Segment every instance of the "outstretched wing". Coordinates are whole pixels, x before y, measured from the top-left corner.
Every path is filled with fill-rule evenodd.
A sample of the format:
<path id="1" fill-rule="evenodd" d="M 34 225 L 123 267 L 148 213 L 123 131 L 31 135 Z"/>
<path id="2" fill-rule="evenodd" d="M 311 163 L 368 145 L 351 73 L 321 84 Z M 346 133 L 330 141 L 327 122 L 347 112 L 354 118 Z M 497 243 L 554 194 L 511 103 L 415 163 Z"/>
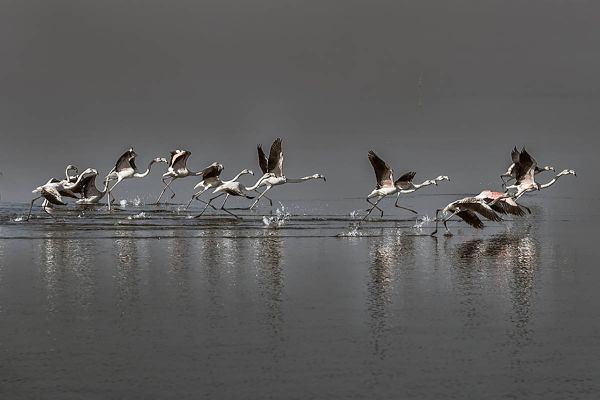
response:
<path id="1" fill-rule="evenodd" d="M 283 177 L 283 161 L 282 142 L 281 138 L 277 138 L 273 143 L 270 150 L 268 161 L 268 172 L 272 173 L 278 177 Z"/>
<path id="2" fill-rule="evenodd" d="M 520 216 L 524 216 L 525 212 L 513 199 L 509 198 L 497 201 L 495 204 L 489 206 L 494 210 L 499 213 L 504 214 L 508 214 Z M 486 200 L 486 203 L 490 203 L 494 200 Z"/>
<path id="3" fill-rule="evenodd" d="M 62 201 L 62 199 L 61 195 L 59 192 L 55 187 L 51 186 L 44 186 L 41 191 L 41 195 L 48 201 L 53 204 L 58 205 L 63 205 L 67 204 Z"/>
<path id="4" fill-rule="evenodd" d="M 416 174 L 416 172 L 412 171 L 404 174 L 397 179 L 394 184 L 404 190 L 406 190 L 410 189 L 412 185 L 412 181 Z"/>
<path id="5" fill-rule="evenodd" d="M 219 163 L 215 162 L 203 170 L 202 171 L 202 179 L 205 180 L 211 178 L 219 177 L 223 169 L 223 165 Z"/>
<path id="6" fill-rule="evenodd" d="M 515 173 L 516 184 L 518 185 L 527 180 L 531 180 L 531 182 L 534 182 L 534 174 L 537 163 L 529 153 L 523 148 L 520 154 L 518 163 L 515 163 L 514 173 Z"/>
<path id="7" fill-rule="evenodd" d="M 516 147 L 516 145 L 511 152 L 511 158 L 513 163 L 515 163 L 519 162 L 520 153 Z"/>
<path id="8" fill-rule="evenodd" d="M 393 170 L 379 157 L 372 150 L 368 152 L 368 157 L 373 167 L 374 171 L 376 175 L 377 185 L 377 189 L 384 187 L 389 187 L 393 186 Z"/>
<path id="9" fill-rule="evenodd" d="M 171 152 L 171 160 L 170 165 L 174 170 L 185 169 L 186 169 L 186 164 L 187 160 L 191 154 L 191 152 L 183 150 L 177 150 L 179 151 Z"/>
<path id="10" fill-rule="evenodd" d="M 483 202 L 479 201 L 472 201 L 476 198 L 466 198 L 458 202 L 459 206 L 461 210 L 467 209 L 478 213 L 486 218 L 486 219 L 497 222 L 502 221 L 502 218 L 489 206 Z"/>
<path id="11" fill-rule="evenodd" d="M 116 163 L 115 167 L 115 171 L 121 171 L 125 169 L 131 168 L 136 169 L 134 161 L 135 157 L 135 154 L 132 149 L 127 150 L 124 154 L 120 156 Z"/>
<path id="12" fill-rule="evenodd" d="M 259 144 L 257 147 L 258 153 L 259 166 L 263 173 L 264 174 L 268 172 L 268 160 L 262 148 L 262 145 Z"/>
<path id="13" fill-rule="evenodd" d="M 473 227 L 477 229 L 482 229 L 484 226 L 483 222 L 481 221 L 475 213 L 469 210 L 462 210 L 458 212 L 455 215 L 462 219 L 468 224 Z"/>

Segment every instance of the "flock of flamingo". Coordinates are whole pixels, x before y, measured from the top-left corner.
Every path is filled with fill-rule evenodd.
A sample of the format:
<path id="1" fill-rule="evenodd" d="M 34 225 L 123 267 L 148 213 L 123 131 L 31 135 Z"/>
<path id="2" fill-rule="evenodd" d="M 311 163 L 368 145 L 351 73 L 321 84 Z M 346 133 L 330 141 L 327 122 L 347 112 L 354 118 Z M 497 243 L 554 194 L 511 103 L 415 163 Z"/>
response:
<path id="1" fill-rule="evenodd" d="M 126 179 L 147 177 L 155 163 L 164 163 L 169 166 L 162 176 L 163 187 L 154 205 L 158 205 L 168 189 L 172 198 L 176 195 L 170 185 L 178 178 L 198 177 L 202 180 L 194 186 L 195 192 L 187 204 L 187 209 L 195 199 L 205 205 L 198 217 L 202 216 L 209 206 L 216 210 L 212 202 L 225 194 L 225 198 L 219 209 L 239 219 L 240 217 L 224 207 L 231 195 L 254 200 L 248 209 L 254 209 L 263 197 L 272 207 L 272 200 L 265 195 L 272 187 L 290 183 L 300 183 L 316 179 L 326 180 L 322 174 L 315 174 L 295 179 L 286 177 L 283 171 L 283 158 L 282 141 L 279 137 L 272 143 L 268 158 L 261 145 L 257 146 L 259 166 L 263 174 L 253 186 L 244 186 L 238 180 L 241 176 L 254 173 L 246 168 L 229 180 L 222 180 L 220 176 L 224 165 L 216 162 L 197 172 L 191 171 L 186 164 L 192 152 L 185 150 L 172 150 L 170 160 L 163 158 L 153 158 L 144 172 L 140 172 L 135 163 L 137 155 L 131 147 L 122 155 L 104 179 L 102 191 L 95 184 L 98 171 L 90 167 L 79 174 L 78 168 L 70 164 L 66 167 L 64 179 L 52 179 L 32 191 L 40 195 L 32 200 L 26 221 L 30 219 L 35 200 L 43 198 L 42 208 L 49 214 L 54 206 L 66 205 L 63 196 L 77 199 L 75 203 L 83 205 L 98 204 L 106 194 L 109 212 L 114 198 L 112 193 L 117 185 Z M 455 216 L 475 228 L 480 229 L 484 226 L 478 214 L 491 221 L 502 221 L 501 213 L 522 216 L 531 212 L 529 208 L 517 202 L 525 193 L 548 188 L 564 175 L 577 175 L 572 169 L 565 169 L 544 185 L 535 182 L 535 175 L 545 171 L 555 171 L 551 166 L 539 167 L 536 161 L 524 148 L 520 151 L 515 147 L 511 153 L 512 163 L 501 176 L 504 191 L 485 190 L 477 195 L 459 199 L 436 211 L 436 226 L 432 236 L 437 234 L 439 221 L 443 223 L 447 235 L 451 235 L 446 223 Z M 385 196 L 397 194 L 395 206 L 417 214 L 414 210 L 398 205 L 400 195 L 417 191 L 421 188 L 449 180 L 449 176 L 441 176 L 418 183 L 413 182 L 416 173 L 411 171 L 394 180 L 392 168 L 372 151 L 368 151 L 368 157 L 373 167 L 377 181 L 375 189 L 367 196 L 366 201 L 370 204 L 363 221 L 377 208 L 383 217 L 383 211 L 378 205 Z M 209 189 L 216 195 L 206 200 L 200 198 Z M 439 219 L 440 211 L 445 216 Z"/>

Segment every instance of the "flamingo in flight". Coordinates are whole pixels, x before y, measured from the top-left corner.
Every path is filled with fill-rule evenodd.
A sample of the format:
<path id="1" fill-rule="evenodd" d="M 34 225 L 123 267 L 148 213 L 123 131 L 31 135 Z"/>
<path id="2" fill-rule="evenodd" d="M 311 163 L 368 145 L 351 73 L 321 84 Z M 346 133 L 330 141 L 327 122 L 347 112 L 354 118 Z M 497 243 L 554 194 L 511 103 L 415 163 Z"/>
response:
<path id="1" fill-rule="evenodd" d="M 186 164 L 188 159 L 192 153 L 186 150 L 171 150 L 171 156 L 168 167 L 167 172 L 163 174 L 162 180 L 164 185 L 165 185 L 158 198 L 154 204 L 158 204 L 167 189 L 168 189 L 172 192 L 171 199 L 176 195 L 170 186 L 174 180 L 191 176 L 204 176 L 206 170 L 212 167 L 213 164 L 201 171 L 196 172 L 189 170 Z"/>
<path id="2" fill-rule="evenodd" d="M 257 145 L 259 165 L 264 175 L 252 186 L 245 189 L 249 191 L 254 190 L 258 192 L 257 188 L 263 186 L 267 187 L 261 192 L 249 209 L 254 208 L 262 197 L 268 199 L 272 207 L 272 200 L 266 196 L 266 192 L 270 190 L 274 186 L 282 185 L 288 183 L 302 183 L 309 180 L 318 179 L 327 180 L 322 174 L 315 174 L 296 179 L 286 177 L 283 172 L 283 159 L 282 142 L 281 138 L 277 138 L 272 144 L 270 150 L 268 159 L 266 156 L 261 145 Z"/>
<path id="3" fill-rule="evenodd" d="M 98 189 L 95 184 L 96 177 L 98 176 L 98 170 L 91 168 L 86 168 L 79 176 L 76 182 L 73 183 L 72 191 L 80 195 L 80 197 L 76 202 L 76 204 L 84 205 L 95 204 L 99 202 L 106 194 L 108 190 L 108 186 L 109 182 L 105 179 L 103 191 Z"/>
<path id="4" fill-rule="evenodd" d="M 236 180 L 240 178 L 239 177 L 245 174 L 249 174 L 254 175 L 253 171 L 244 169 L 231 180 L 222 182 L 216 188 L 213 192 L 213 194 L 220 193 L 217 195 L 210 199 L 209 200 L 201 213 L 194 218 L 197 218 L 203 215 L 209 205 L 211 206 L 212 201 L 224 195 L 226 196 L 220 208 L 222 210 L 238 219 L 242 218 L 225 208 L 225 204 L 230 196 L 245 197 L 252 200 L 255 197 L 250 196 L 246 193 L 249 189 Z"/>
<path id="5" fill-rule="evenodd" d="M 139 172 L 137 167 L 135 164 L 135 159 L 137 156 L 132 147 L 119 158 L 113 168 L 105 178 L 105 182 L 116 181 L 112 187 L 108 188 L 108 209 L 111 210 L 111 194 L 115 187 L 124 179 L 137 178 L 141 178 L 145 177 L 149 174 L 152 167 L 155 163 L 167 162 L 166 158 L 155 158 L 151 160 L 145 172 Z"/>
<path id="6" fill-rule="evenodd" d="M 481 229 L 485 226 L 477 214 L 481 215 L 489 220 L 499 222 L 503 219 L 492 209 L 493 205 L 503 200 L 497 198 L 488 204 L 483 196 L 470 196 L 452 202 L 442 209 L 436 210 L 436 225 L 435 229 L 430 236 L 436 236 L 438 229 L 439 215 L 440 211 L 444 214 L 451 213 L 448 217 L 443 219 L 442 221 L 446 230 L 445 236 L 452 236 L 447 226 L 447 222 L 453 217 L 456 216 L 460 218 L 468 224 L 477 229 Z"/>
<path id="7" fill-rule="evenodd" d="M 512 164 L 508 167 L 507 171 L 500 176 L 502 180 L 502 187 L 506 186 L 506 183 L 512 180 L 516 179 L 517 172 L 523 167 L 520 166 L 527 162 L 531 157 L 523 146 L 522 150 L 519 152 L 515 146 L 511 152 Z M 555 168 L 551 166 L 545 166 L 541 168 L 536 165 L 535 168 L 535 175 L 545 171 L 555 171 Z M 506 180 L 503 178 L 508 178 Z"/>
<path id="8" fill-rule="evenodd" d="M 449 176 L 439 176 L 433 179 L 426 180 L 420 184 L 413 183 L 416 172 L 409 172 L 404 174 L 394 182 L 393 175 L 393 171 L 385 161 L 378 156 L 372 150 L 368 152 L 368 157 L 373 167 L 376 177 L 377 183 L 375 189 L 367 196 L 366 200 L 372 207 L 367 210 L 367 214 L 363 217 L 363 221 L 376 207 L 381 213 L 383 217 L 383 210 L 378 207 L 379 202 L 385 197 L 389 195 L 397 194 L 397 198 L 395 203 L 395 207 L 401 208 L 417 214 L 414 210 L 398 205 L 400 194 L 411 193 L 423 187 L 431 185 L 437 185 L 437 181 L 449 180 Z M 376 197 L 379 199 L 373 204 L 370 199 Z"/>
<path id="9" fill-rule="evenodd" d="M 505 193 L 504 197 L 510 197 L 517 201 L 525 193 L 544 189 L 553 185 L 561 176 L 568 175 L 572 175 L 576 176 L 576 171 L 569 169 L 565 169 L 559 173 L 550 181 L 544 184 L 540 184 L 534 181 L 538 169 L 536 160 L 523 150 L 520 154 L 519 162 L 515 164 L 512 172 L 515 178 L 515 184 L 506 187 L 507 192 Z M 516 190 L 515 194 L 508 194 L 509 190 Z"/>
<path id="10" fill-rule="evenodd" d="M 241 171 L 233 178 L 229 181 L 224 182 L 220 179 L 220 175 L 224 168 L 222 164 L 215 162 L 202 171 L 202 181 L 195 185 L 194 189 L 202 188 L 192 196 L 186 207 L 189 208 L 191 202 L 195 199 L 204 203 L 208 206 L 210 204 L 198 198 L 206 191 L 220 186 L 226 182 L 236 182 L 242 175 L 249 174 L 254 174 L 251 170 L 245 169 Z"/>

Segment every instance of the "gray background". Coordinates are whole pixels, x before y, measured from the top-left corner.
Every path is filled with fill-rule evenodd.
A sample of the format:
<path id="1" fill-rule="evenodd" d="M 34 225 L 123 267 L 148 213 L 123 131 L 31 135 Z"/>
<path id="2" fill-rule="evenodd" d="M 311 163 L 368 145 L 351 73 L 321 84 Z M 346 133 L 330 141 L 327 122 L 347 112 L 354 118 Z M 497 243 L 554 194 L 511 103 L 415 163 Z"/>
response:
<path id="1" fill-rule="evenodd" d="M 597 196 L 598 185 L 583 186 L 597 149 L 600 54 L 598 50 L 600 4 L 589 1 L 271 1 L 98 1 L 0 1 L 0 164 L 2 201 L 29 201 L 31 189 L 52 176 L 62 176 L 65 163 L 96 167 L 104 175 L 126 147 L 133 146 L 139 155 L 139 165 L 176 147 L 193 151 L 189 166 L 196 170 L 217 159 L 226 165 L 225 177 L 247 167 L 257 170 L 255 146 L 258 141 L 268 145 L 276 135 L 284 138 L 287 176 L 296 177 L 319 171 L 328 176 L 327 186 L 315 182 L 279 190 L 277 198 L 329 198 L 366 195 L 375 181 L 365 153 L 373 148 L 399 172 L 416 170 L 418 180 L 443 173 L 453 177 L 451 184 L 438 188 L 439 192 L 476 192 L 484 186 L 497 186 L 499 173 L 507 166 L 512 145 L 527 145 L 541 164 L 578 169 L 578 179 L 565 178 L 554 194 L 575 190 L 582 195 Z M 149 178 L 124 183 L 119 192 L 156 196 L 160 186 L 158 170 Z M 176 182 L 177 200 L 184 201 L 195 181 Z"/>

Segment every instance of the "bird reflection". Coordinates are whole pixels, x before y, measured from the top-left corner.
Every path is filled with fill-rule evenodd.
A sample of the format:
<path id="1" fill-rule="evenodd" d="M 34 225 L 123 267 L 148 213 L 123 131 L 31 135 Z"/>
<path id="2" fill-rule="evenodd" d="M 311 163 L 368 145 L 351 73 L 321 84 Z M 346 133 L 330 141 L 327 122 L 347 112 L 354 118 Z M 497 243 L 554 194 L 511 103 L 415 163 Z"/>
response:
<path id="1" fill-rule="evenodd" d="M 401 234 L 395 236 L 383 235 L 372 240 L 370 252 L 371 264 L 369 268 L 367 307 L 369 314 L 369 323 L 373 344 L 374 355 L 382 359 L 386 356 L 387 342 L 389 331 L 388 323 L 391 317 L 390 305 L 392 304 L 392 295 L 400 263 L 414 265 L 415 249 L 415 236 Z"/>
<path id="2" fill-rule="evenodd" d="M 531 298 L 534 290 L 534 280 L 536 267 L 539 262 L 540 245 L 535 235 L 530 234 L 531 224 L 523 231 L 501 233 L 486 239 L 476 239 L 465 242 L 456 247 L 456 265 L 460 266 L 460 277 L 465 293 L 472 292 L 477 284 L 474 280 L 476 275 L 487 266 L 495 267 L 498 278 L 503 278 L 510 295 L 513 311 L 510 318 L 514 328 L 511 334 L 515 340 L 528 340 L 529 330 L 527 326 L 530 319 Z M 470 318 L 474 317 L 473 313 L 467 313 Z M 502 287 L 502 281 L 495 284 Z"/>
<path id="3" fill-rule="evenodd" d="M 84 319 L 89 317 L 89 307 L 95 294 L 96 280 L 93 264 L 93 260 L 96 255 L 96 244 L 94 240 L 71 239 L 64 238 L 60 231 L 45 232 L 45 239 L 41 240 L 36 248 L 35 252 L 42 279 L 46 287 L 46 293 L 47 304 L 49 312 L 56 312 L 59 305 L 76 306 Z"/>
<path id="4" fill-rule="evenodd" d="M 183 301 L 189 300 L 190 292 L 191 294 L 190 283 L 190 265 L 189 261 L 191 245 L 189 238 L 171 238 L 167 240 L 166 248 L 168 255 L 168 264 L 170 276 L 172 277 L 176 286 L 175 294 Z"/>
<path id="5" fill-rule="evenodd" d="M 118 305 L 123 315 L 126 311 L 127 307 L 136 304 L 140 296 L 139 290 L 140 278 L 137 243 L 137 239 L 131 237 L 129 232 L 118 230 L 114 234 L 120 237 L 114 240 L 113 244 L 115 249 L 114 254 L 116 258 L 116 271 L 115 275 L 119 289 Z"/>
<path id="6" fill-rule="evenodd" d="M 282 307 L 283 303 L 284 278 L 283 269 L 283 262 L 284 254 L 283 249 L 284 243 L 278 232 L 268 232 L 265 237 L 256 241 L 256 254 L 255 261 L 259 291 L 259 295 L 263 300 L 266 307 L 265 324 L 269 326 L 272 334 L 278 341 L 273 343 L 281 342 L 283 338 L 283 332 L 284 316 Z"/>

